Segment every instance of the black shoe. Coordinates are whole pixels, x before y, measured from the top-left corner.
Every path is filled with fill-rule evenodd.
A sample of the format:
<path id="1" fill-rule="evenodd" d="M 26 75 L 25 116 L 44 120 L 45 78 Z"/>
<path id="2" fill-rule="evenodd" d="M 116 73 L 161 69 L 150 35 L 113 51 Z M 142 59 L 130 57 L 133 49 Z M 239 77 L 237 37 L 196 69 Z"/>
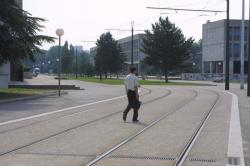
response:
<path id="1" fill-rule="evenodd" d="M 126 122 L 126 115 L 123 115 L 123 121 Z"/>
<path id="2" fill-rule="evenodd" d="M 133 120 L 134 123 L 138 123 L 140 121 L 138 120 Z"/>

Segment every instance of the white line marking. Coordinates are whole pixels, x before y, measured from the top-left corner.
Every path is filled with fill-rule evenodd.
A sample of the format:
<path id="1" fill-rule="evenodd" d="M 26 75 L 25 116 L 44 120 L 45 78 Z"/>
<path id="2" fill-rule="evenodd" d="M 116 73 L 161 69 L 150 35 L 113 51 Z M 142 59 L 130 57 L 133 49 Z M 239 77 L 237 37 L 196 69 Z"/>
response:
<path id="1" fill-rule="evenodd" d="M 8 121 L 4 122 L 1 122 L 0 125 L 1 126 L 10 124 L 19 122 L 28 120 L 41 117 L 53 114 L 62 112 L 70 110 L 79 108 L 92 105 L 96 104 L 110 101 L 120 99 L 126 97 L 125 95 L 121 96 L 108 99 L 98 101 L 91 103 L 89 103 L 85 104 L 72 107 L 70 107 L 54 111 L 40 114 L 27 117 L 13 120 Z"/>
<path id="2" fill-rule="evenodd" d="M 241 129 L 239 112 L 238 97 L 234 94 L 230 92 L 225 92 L 232 96 L 232 100 L 231 115 L 230 126 L 229 137 L 228 150 L 228 154 L 227 152 L 228 157 L 239 157 L 241 162 L 239 166 L 245 166 L 244 157 L 242 140 L 242 136 Z M 227 166 L 232 166 L 228 164 L 227 164 Z"/>

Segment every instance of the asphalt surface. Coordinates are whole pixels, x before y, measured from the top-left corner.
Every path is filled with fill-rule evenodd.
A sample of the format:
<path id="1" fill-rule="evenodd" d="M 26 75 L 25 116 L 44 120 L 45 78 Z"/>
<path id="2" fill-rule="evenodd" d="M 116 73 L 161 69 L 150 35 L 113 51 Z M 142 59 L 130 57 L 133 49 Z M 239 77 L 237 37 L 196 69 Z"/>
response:
<path id="1" fill-rule="evenodd" d="M 34 100 L 11 103 L 0 104 L 0 122 L 4 122 L 21 118 L 33 116 L 32 118 L 11 123 L 4 125 L 0 125 L 0 165 L 7 166 L 65 166 L 73 166 L 88 165 L 90 162 L 107 153 L 93 165 L 103 165 L 107 166 L 118 165 L 170 165 L 174 164 L 207 113 L 211 110 L 211 115 L 201 133 L 188 154 L 184 165 L 226 165 L 228 158 L 227 154 L 228 148 L 228 141 L 230 118 L 230 111 L 232 100 L 231 96 L 214 88 L 204 87 L 180 87 L 146 86 L 141 89 L 140 99 L 143 104 L 139 112 L 139 123 L 132 123 L 132 110 L 128 115 L 126 124 L 122 120 L 122 111 L 126 108 L 127 100 L 125 97 L 118 97 L 124 95 L 124 88 L 121 86 L 113 86 L 79 82 L 72 82 L 85 89 L 82 91 L 69 91 L 69 94 L 61 97 L 52 97 Z M 36 117 L 35 115 L 56 111 L 61 109 L 61 111 Z M 95 104 L 83 105 L 95 102 Z M 101 100 L 106 100 L 101 102 L 96 102 Z"/>
<path id="2" fill-rule="evenodd" d="M 90 83 L 84 83 L 80 81 L 62 81 L 65 83 L 70 84 L 74 84 L 85 89 L 83 90 L 76 90 L 66 91 L 69 93 L 66 95 L 62 95 L 61 97 L 55 96 L 57 95 L 44 98 L 32 100 L 12 102 L 8 103 L 0 103 L 0 122 L 2 122 L 15 119 L 33 115 L 52 111 L 83 104 L 94 102 L 106 99 L 124 95 L 124 89 L 120 86 L 112 86 Z M 53 81 L 48 81 L 51 82 Z"/>

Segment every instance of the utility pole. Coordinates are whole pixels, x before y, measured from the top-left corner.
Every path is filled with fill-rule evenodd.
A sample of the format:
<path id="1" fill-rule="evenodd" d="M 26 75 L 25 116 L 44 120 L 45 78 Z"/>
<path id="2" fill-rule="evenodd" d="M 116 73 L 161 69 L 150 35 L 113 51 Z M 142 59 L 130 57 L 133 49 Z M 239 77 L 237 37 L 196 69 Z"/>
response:
<path id="1" fill-rule="evenodd" d="M 76 56 L 75 54 L 76 60 L 76 64 L 75 62 L 76 66 L 75 65 L 76 68 L 75 72 L 76 78 L 77 80 L 78 76 L 78 59 L 77 50 L 77 46 L 75 46 L 75 52 Z"/>
<path id="2" fill-rule="evenodd" d="M 227 14 L 226 29 L 226 64 L 225 69 L 226 67 L 225 78 L 225 90 L 229 90 L 229 6 L 230 8 L 229 3 L 230 3 L 229 0 L 227 0 Z"/>
<path id="3" fill-rule="evenodd" d="M 131 68 L 134 64 L 134 47 L 133 49 L 134 45 L 134 41 L 133 37 L 134 33 L 134 22 L 131 22 L 132 29 L 131 32 L 132 33 L 131 36 L 132 40 L 131 38 Z"/>
<path id="4" fill-rule="evenodd" d="M 143 32 L 146 30 L 137 30 L 139 29 L 134 30 L 134 22 L 131 22 L 132 29 L 106 29 L 104 30 L 113 31 L 125 31 L 123 32 L 127 31 L 131 31 L 131 63 L 130 61 L 132 67 L 134 64 L 134 31 Z"/>
<path id="5" fill-rule="evenodd" d="M 245 62 L 244 57 L 245 53 L 244 53 L 245 37 L 245 15 L 244 17 L 245 13 L 245 0 L 242 0 L 242 16 L 241 31 L 241 60 L 240 64 L 241 62 L 240 73 L 240 89 L 244 89 L 245 77 L 244 64 L 244 60 Z"/>
<path id="6" fill-rule="evenodd" d="M 248 79 L 247 92 L 247 96 L 250 97 L 250 35 L 248 35 Z M 250 34 L 250 9 L 249 11 L 249 23 L 248 30 L 248 34 Z M 250 8 L 250 3 L 249 5 L 249 10 Z"/>

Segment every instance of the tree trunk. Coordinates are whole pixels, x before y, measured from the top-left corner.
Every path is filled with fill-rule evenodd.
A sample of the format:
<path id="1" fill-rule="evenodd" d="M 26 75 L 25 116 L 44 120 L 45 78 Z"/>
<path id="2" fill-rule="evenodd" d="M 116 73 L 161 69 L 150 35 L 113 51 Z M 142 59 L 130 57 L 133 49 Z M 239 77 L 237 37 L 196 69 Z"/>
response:
<path id="1" fill-rule="evenodd" d="M 105 79 L 107 79 L 108 75 L 106 71 L 105 74 Z"/>
<path id="2" fill-rule="evenodd" d="M 100 71 L 100 81 L 102 81 L 102 73 Z"/>
<path id="3" fill-rule="evenodd" d="M 164 72 L 165 79 L 165 83 L 168 83 L 169 82 L 168 77 L 168 73 L 166 68 Z"/>

